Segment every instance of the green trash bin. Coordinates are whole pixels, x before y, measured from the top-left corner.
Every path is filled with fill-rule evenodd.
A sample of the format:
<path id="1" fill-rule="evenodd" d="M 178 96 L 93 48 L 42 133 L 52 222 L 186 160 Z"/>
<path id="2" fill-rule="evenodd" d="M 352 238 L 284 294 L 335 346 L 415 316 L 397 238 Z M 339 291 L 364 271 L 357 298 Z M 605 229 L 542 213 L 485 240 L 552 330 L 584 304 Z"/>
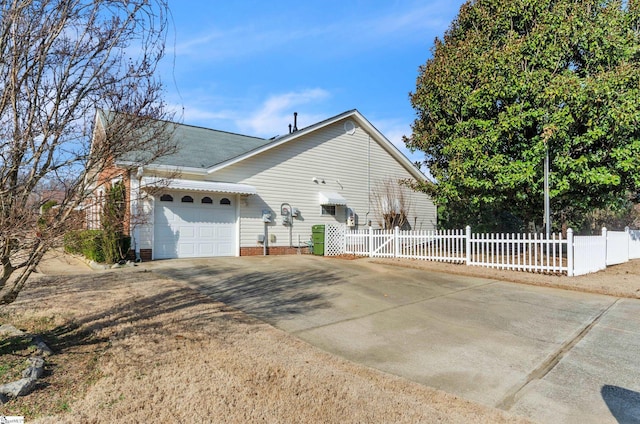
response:
<path id="1" fill-rule="evenodd" d="M 325 231 L 325 225 L 314 225 L 312 228 L 313 255 L 324 255 Z"/>

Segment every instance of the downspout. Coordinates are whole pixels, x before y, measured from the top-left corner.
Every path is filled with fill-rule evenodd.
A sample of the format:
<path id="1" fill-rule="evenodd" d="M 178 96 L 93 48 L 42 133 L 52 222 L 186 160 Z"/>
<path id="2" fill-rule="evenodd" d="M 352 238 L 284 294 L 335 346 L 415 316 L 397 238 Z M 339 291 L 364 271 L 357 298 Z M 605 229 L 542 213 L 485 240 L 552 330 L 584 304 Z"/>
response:
<path id="1" fill-rule="evenodd" d="M 263 256 L 267 256 L 267 252 L 268 246 L 267 247 L 268 241 L 268 224 L 265 220 L 264 225 L 263 245 Z"/>
<path id="2" fill-rule="evenodd" d="M 365 222 L 367 226 L 370 226 L 368 216 L 370 214 L 371 202 L 371 138 L 368 134 L 368 141 L 367 164 L 367 171 L 368 175 L 367 179 L 368 187 L 367 193 L 368 197 L 368 209 L 365 215 Z"/>
<path id="3" fill-rule="evenodd" d="M 134 219 L 134 231 L 133 233 L 135 257 L 135 262 L 138 263 L 142 262 L 140 253 L 139 232 L 139 222 L 136 222 L 139 213 L 140 201 L 141 180 L 143 175 L 144 171 L 142 167 L 138 167 L 136 174 L 137 184 L 136 194 L 135 213 L 131 215 Z"/>

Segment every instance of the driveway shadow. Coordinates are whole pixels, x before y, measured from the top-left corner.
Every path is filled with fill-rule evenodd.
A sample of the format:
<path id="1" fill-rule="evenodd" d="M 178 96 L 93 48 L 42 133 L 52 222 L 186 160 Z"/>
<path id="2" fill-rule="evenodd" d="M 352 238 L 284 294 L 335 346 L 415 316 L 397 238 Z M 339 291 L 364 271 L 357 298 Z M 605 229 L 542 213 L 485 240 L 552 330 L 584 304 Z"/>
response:
<path id="1" fill-rule="evenodd" d="M 341 282 L 341 278 L 335 273 L 325 270 L 283 271 L 247 271 L 237 270 L 224 276 L 214 274 L 210 267 L 202 266 L 189 269 L 164 269 L 158 272 L 164 276 L 176 280 L 186 282 L 192 287 L 216 301 L 222 302 L 234 308 L 266 321 L 290 319 L 297 315 L 313 309 L 327 308 L 331 306 L 329 301 L 336 296 L 323 289 L 327 287 Z"/>
<path id="2" fill-rule="evenodd" d="M 126 333 L 151 332 L 160 335 L 169 331 L 157 322 L 165 317 L 175 326 L 193 327 L 206 326 L 214 319 L 218 321 L 218 329 L 240 322 L 249 323 L 255 320 L 216 302 L 186 286 L 160 287 L 155 294 L 153 289 L 139 293 L 135 290 L 136 285 L 157 284 L 159 277 L 156 273 L 147 272 L 139 273 L 106 272 L 89 275 L 45 277 L 38 280 L 37 285 L 22 293 L 20 299 L 22 303 L 38 302 L 44 299 L 62 309 L 68 304 L 70 310 L 76 310 L 78 303 L 86 307 L 86 313 L 80 314 L 65 324 L 42 334 L 54 352 L 60 352 L 74 346 L 95 346 L 97 351 L 103 349 L 114 335 L 106 330 L 120 326 L 126 326 Z M 110 290 L 119 288 L 119 286 L 130 287 L 131 296 L 113 304 L 103 305 L 100 299 L 110 295 Z M 183 315 L 173 315 L 177 312 L 190 309 L 210 303 L 210 308 Z M 114 337 L 126 336 L 122 333 Z"/>
<path id="3" fill-rule="evenodd" d="M 189 326 L 206 326 L 215 318 L 219 330 L 240 323 L 257 323 L 256 318 L 263 321 L 286 319 L 311 310 L 330 307 L 330 300 L 335 296 L 322 289 L 342 281 L 335 272 L 324 270 L 274 270 L 263 272 L 244 270 L 238 267 L 200 265 L 195 267 L 157 269 L 150 272 L 135 271 L 94 273 L 88 275 L 39 277 L 20 296 L 20 303 L 39 303 L 44 299 L 62 309 L 68 304 L 70 309 L 76 309 L 78 301 L 85 305 L 87 312 L 67 323 L 43 334 L 53 351 L 63 351 L 73 346 L 93 347 L 97 350 L 102 350 L 113 335 L 106 331 L 106 337 L 101 337 L 102 330 L 128 325 L 128 332 L 141 332 L 152 331 L 160 335 L 166 331 L 154 321 L 164 316 L 171 317 L 171 324 Z M 151 290 L 143 295 L 136 294 L 135 287 L 153 284 L 158 277 L 169 278 L 187 286 L 159 290 L 157 294 Z M 132 291 L 132 296 L 105 308 L 99 301 L 121 285 Z M 209 303 L 214 308 L 197 314 L 191 313 L 176 320 L 172 313 Z M 194 288 L 199 295 L 194 296 Z"/>
<path id="4" fill-rule="evenodd" d="M 614 418 L 621 424 L 640 423 L 640 393 L 617 386 L 609 385 L 604 385 L 601 390 L 602 397 Z"/>

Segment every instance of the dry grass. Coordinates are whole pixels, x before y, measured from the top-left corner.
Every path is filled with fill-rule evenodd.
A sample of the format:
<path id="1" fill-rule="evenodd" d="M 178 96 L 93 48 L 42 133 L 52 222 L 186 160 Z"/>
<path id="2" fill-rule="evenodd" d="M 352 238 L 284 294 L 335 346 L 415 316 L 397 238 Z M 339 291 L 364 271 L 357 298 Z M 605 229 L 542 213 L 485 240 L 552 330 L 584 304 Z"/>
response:
<path id="1" fill-rule="evenodd" d="M 47 364 L 45 378 L 34 393 L 2 405 L 1 415 L 26 415 L 29 422 L 57 423 L 166 422 L 326 422 L 421 422 L 474 423 L 527 422 L 523 419 L 454 396 L 334 357 L 272 327 L 216 302 L 181 284 L 161 278 L 151 272 L 132 270 L 116 270 L 99 273 L 34 279 L 14 304 L 2 307 L 0 320 L 29 331 L 41 333 L 56 353 Z"/>
<path id="2" fill-rule="evenodd" d="M 446 263 L 405 259 L 376 259 L 372 262 L 395 265 L 451 274 L 479 277 L 517 283 L 549 287 L 622 297 L 633 298 L 640 298 L 640 259 L 632 260 L 626 263 L 608 267 L 604 270 L 597 273 L 574 277 L 527 272 L 521 272 Z"/>

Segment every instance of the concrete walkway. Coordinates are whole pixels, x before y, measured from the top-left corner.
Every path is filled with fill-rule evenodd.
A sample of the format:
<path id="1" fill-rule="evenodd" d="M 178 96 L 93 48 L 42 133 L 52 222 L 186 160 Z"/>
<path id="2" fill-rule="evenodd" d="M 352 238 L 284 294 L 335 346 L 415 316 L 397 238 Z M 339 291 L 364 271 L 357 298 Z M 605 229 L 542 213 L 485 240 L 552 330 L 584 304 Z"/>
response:
<path id="1" fill-rule="evenodd" d="M 91 272 L 92 270 L 88 263 L 76 256 L 66 254 L 60 250 L 55 249 L 47 252 L 42 260 L 36 268 L 36 274 L 55 275 L 76 275 Z"/>

